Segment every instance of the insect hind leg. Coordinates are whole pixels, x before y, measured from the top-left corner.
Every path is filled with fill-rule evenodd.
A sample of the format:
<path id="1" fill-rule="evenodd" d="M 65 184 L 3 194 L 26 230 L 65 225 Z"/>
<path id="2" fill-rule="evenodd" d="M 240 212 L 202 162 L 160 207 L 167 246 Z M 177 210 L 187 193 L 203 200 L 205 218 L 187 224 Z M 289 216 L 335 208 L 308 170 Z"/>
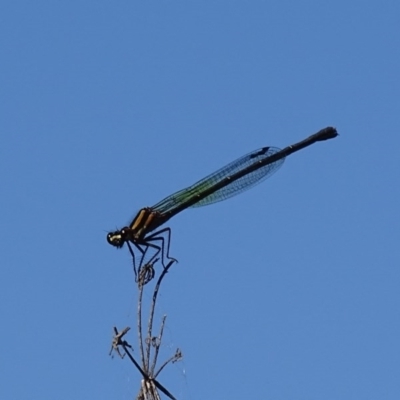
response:
<path id="1" fill-rule="evenodd" d="M 153 233 L 145 238 L 146 244 L 152 247 L 159 249 L 157 253 L 158 255 L 161 251 L 161 261 L 164 268 L 166 267 L 165 264 L 166 259 L 176 262 L 178 261 L 169 255 L 171 236 L 171 228 L 167 227 Z M 159 246 L 150 242 L 160 242 Z"/>

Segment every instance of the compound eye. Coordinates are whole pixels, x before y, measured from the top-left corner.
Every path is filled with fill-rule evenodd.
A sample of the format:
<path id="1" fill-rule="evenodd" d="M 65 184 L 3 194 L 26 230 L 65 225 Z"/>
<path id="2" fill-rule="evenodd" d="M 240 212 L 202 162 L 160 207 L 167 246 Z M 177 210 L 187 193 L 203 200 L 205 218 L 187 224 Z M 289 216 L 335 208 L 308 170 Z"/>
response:
<path id="1" fill-rule="evenodd" d="M 125 227 L 120 230 L 120 235 L 123 237 L 127 237 L 125 236 L 129 235 L 130 229 L 129 227 Z"/>

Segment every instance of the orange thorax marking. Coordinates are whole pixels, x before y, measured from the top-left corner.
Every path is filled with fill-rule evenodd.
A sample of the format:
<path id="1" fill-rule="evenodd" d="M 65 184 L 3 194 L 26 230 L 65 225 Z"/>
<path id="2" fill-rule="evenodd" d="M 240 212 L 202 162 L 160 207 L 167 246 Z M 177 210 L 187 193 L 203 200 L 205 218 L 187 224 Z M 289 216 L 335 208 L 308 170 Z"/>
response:
<path id="1" fill-rule="evenodd" d="M 133 236 L 135 240 L 141 239 L 149 232 L 155 229 L 162 224 L 161 220 L 162 220 L 160 212 L 154 211 L 150 208 L 142 208 L 136 217 L 131 224 L 130 228 L 133 232 Z"/>

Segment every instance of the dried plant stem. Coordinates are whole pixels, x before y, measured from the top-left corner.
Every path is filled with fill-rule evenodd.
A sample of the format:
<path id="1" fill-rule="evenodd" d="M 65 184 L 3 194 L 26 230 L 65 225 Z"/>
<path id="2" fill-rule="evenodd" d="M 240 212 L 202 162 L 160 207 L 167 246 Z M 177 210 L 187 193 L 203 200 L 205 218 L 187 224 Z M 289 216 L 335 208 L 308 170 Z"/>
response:
<path id="1" fill-rule="evenodd" d="M 147 333 L 147 337 L 143 337 L 142 321 L 143 315 L 143 303 L 144 287 L 154 276 L 154 264 L 158 262 L 158 258 L 151 263 L 139 266 L 136 277 L 138 284 L 138 296 L 137 325 L 141 366 L 135 359 L 131 353 L 132 346 L 125 340 L 123 340 L 123 336 L 131 329 L 128 327 L 119 332 L 114 328 L 115 333 L 110 354 L 114 350 L 122 359 L 126 354 L 142 376 L 141 387 L 136 398 L 138 400 L 161 400 L 159 391 L 172 400 L 177 400 L 156 378 L 168 363 L 177 361 L 182 358 L 182 354 L 178 348 L 176 353 L 162 364 L 155 373 L 164 331 L 166 319 L 166 315 L 162 316 L 161 324 L 158 336 L 153 337 L 153 331 L 154 317 L 157 299 L 161 284 L 170 267 L 177 261 L 172 259 L 162 271 L 154 287 L 153 294 L 150 306 Z M 121 347 L 125 353 L 121 354 L 120 347 Z M 153 355 L 151 350 L 154 347 Z M 142 264 L 143 256 L 140 263 Z"/>

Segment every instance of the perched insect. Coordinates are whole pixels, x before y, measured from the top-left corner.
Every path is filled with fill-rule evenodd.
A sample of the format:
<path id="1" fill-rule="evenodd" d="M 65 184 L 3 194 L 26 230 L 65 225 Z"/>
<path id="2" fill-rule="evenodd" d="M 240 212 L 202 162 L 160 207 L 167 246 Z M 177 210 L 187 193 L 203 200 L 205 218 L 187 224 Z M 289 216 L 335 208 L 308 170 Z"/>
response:
<path id="1" fill-rule="evenodd" d="M 107 242 L 120 249 L 126 243 L 132 256 L 135 270 L 135 254 L 132 248 L 132 243 L 141 255 L 140 266 L 143 261 L 149 248 L 153 249 L 154 253 L 148 263 L 152 263 L 161 252 L 161 262 L 165 266 L 165 258 L 173 260 L 169 255 L 171 232 L 169 227 L 158 229 L 172 217 L 187 208 L 203 206 L 227 199 L 252 187 L 273 174 L 283 164 L 285 157 L 317 142 L 335 138 L 338 134 L 335 128 L 328 127 L 302 141 L 282 149 L 274 147 L 264 147 L 241 157 L 194 184 L 167 197 L 152 207 L 142 208 L 128 226 L 116 231 L 108 233 Z"/>

